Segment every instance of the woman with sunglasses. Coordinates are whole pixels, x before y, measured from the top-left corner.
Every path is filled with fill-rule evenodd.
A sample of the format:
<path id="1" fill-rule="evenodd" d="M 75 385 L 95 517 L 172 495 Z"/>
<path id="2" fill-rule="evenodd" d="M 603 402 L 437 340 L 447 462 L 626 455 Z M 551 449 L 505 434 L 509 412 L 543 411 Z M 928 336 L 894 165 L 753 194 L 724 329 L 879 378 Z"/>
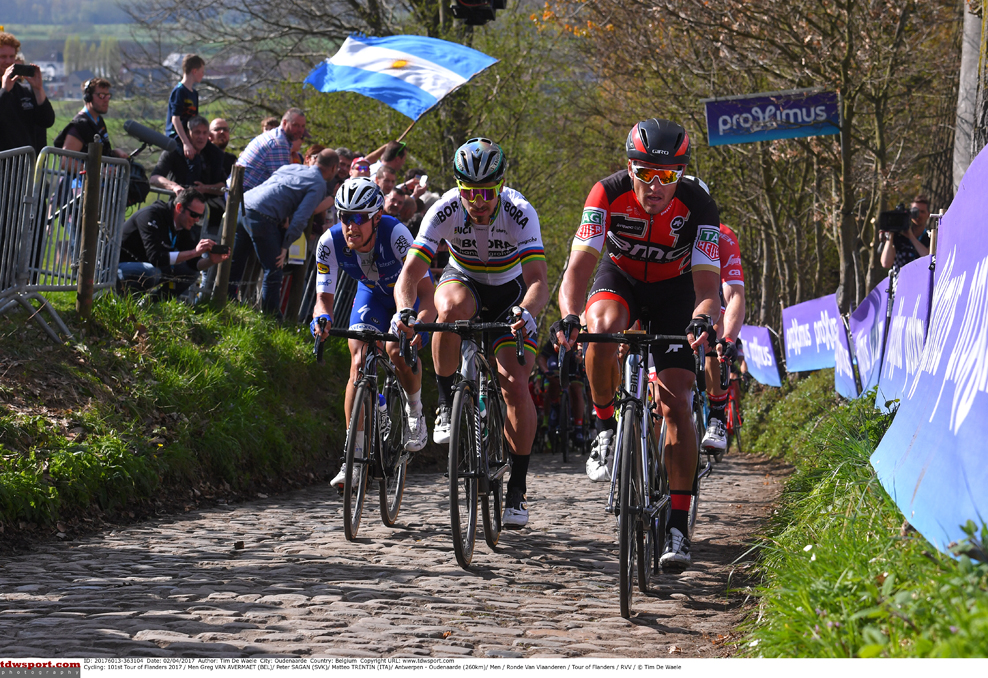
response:
<path id="1" fill-rule="evenodd" d="M 458 184 L 432 205 L 426 213 L 410 256 L 397 284 L 395 296 L 399 308 L 410 306 L 415 297 L 415 281 L 424 276 L 443 239 L 448 243 L 450 258 L 435 291 L 439 322 L 477 319 L 483 322 L 512 322 L 526 333 L 526 360 L 523 366 L 518 363 L 513 335 L 507 334 L 493 340 L 500 381 L 507 408 L 505 435 L 511 449 L 512 466 L 502 522 L 506 528 L 521 528 L 528 523 L 528 510 L 525 497 L 528 461 L 536 430 L 536 410 L 528 389 L 529 376 L 535 363 L 537 325 L 534 317 L 543 310 L 549 295 L 547 272 L 538 216 L 532 205 L 516 190 L 503 186 L 506 161 L 499 145 L 486 138 L 472 138 L 459 148 L 454 155 L 454 174 Z M 433 343 L 433 355 L 439 390 L 439 406 L 433 440 L 438 444 L 447 444 L 450 438 L 452 391 L 460 357 L 460 337 L 453 333 L 438 333 Z M 523 319 L 516 322 L 509 312 L 515 305 L 523 307 Z M 393 323 L 397 331 L 410 331 L 397 315 Z"/>
<path id="2" fill-rule="evenodd" d="M 396 310 L 394 288 L 413 240 L 408 228 L 395 218 L 383 213 L 384 197 L 379 187 L 367 177 L 348 178 L 337 191 L 335 202 L 339 222 L 320 237 L 317 247 L 317 294 L 311 327 L 314 335 L 319 317 L 327 320 L 323 337 L 324 341 L 333 323 L 332 312 L 338 272 L 342 271 L 359 282 L 349 319 L 349 329 L 388 332 L 390 320 Z M 428 435 L 421 402 L 421 370 L 411 371 L 401 356 L 396 342 L 390 342 L 387 349 L 399 380 L 407 395 L 409 428 L 405 450 L 420 451 L 426 444 Z M 423 323 L 435 319 L 432 278 L 427 272 L 416 281 L 412 305 Z M 357 381 L 363 362 L 364 341 L 348 339 L 351 356 L 351 371 L 345 398 L 345 416 L 349 419 Z M 344 466 L 330 484 L 343 487 L 348 469 Z M 411 343 L 418 348 L 427 341 L 426 335 L 417 335 Z M 358 441 L 358 454 L 362 452 Z"/>
<path id="3" fill-rule="evenodd" d="M 595 184 L 588 197 L 559 293 L 563 329 L 556 333 L 556 339 L 571 350 L 579 328 L 578 316 L 585 311 L 589 333 L 613 333 L 625 330 L 640 319 L 644 330 L 654 334 L 687 335 L 694 350 L 702 344 L 708 352 L 716 338 L 710 318 L 719 316 L 719 212 L 712 198 L 694 181 L 680 182 L 691 155 L 691 141 L 685 129 L 675 122 L 653 118 L 635 124 L 626 140 L 627 167 Z M 652 356 L 657 370 L 661 410 L 667 424 L 666 446 L 672 507 L 661 564 L 668 572 L 681 572 L 691 565 L 688 516 L 698 453 L 691 416 L 691 394 L 695 378 L 693 353 L 683 345 L 657 346 Z M 616 344 L 590 343 L 586 353 L 586 364 L 597 421 L 597 436 L 586 468 L 592 481 L 609 481 L 615 434 L 614 395 L 620 383 Z M 596 267 L 596 275 L 587 299 L 587 284 Z M 597 265 L 606 241 L 608 255 Z"/>

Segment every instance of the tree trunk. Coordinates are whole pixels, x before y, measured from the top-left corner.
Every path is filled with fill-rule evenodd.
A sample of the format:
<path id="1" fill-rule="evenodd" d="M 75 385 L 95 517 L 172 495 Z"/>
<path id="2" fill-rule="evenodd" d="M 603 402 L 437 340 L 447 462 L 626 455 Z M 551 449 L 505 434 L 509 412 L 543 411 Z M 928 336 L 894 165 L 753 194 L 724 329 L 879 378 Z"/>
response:
<path id="1" fill-rule="evenodd" d="M 973 134 L 976 115 L 976 106 L 978 83 L 979 56 L 981 47 L 982 20 L 964 8 L 960 76 L 958 93 L 953 162 L 953 185 L 955 194 L 963 176 L 974 157 Z"/>

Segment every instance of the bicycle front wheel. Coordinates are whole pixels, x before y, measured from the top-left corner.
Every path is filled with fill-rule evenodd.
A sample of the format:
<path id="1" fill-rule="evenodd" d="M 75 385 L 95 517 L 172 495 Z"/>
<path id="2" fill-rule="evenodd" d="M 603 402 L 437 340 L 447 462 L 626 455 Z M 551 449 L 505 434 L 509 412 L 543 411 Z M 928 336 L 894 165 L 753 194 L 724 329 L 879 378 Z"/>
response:
<path id="1" fill-rule="evenodd" d="M 560 393 L 559 412 L 559 437 L 563 463 L 568 462 L 568 454 L 570 446 L 570 408 L 568 391 L 564 390 Z"/>
<path id="2" fill-rule="evenodd" d="M 465 383 L 455 393 L 452 408 L 452 421 L 448 465 L 451 528 L 456 560 L 461 567 L 468 568 L 471 561 L 474 549 L 477 524 L 478 483 L 477 479 L 479 452 L 477 444 L 475 412 L 470 383 Z"/>
<path id="3" fill-rule="evenodd" d="M 703 407 L 698 398 L 694 394 L 693 418 L 697 441 L 696 450 L 697 450 L 695 476 L 692 489 L 690 508 L 688 516 L 688 533 L 687 537 L 692 540 L 698 512 L 698 508 L 700 487 L 700 479 L 699 475 L 702 469 L 702 460 L 700 443 L 705 431 L 705 424 L 707 417 Z"/>
<path id="4" fill-rule="evenodd" d="M 400 508 L 406 479 L 407 456 L 404 451 L 404 435 L 408 425 L 404 396 L 400 386 L 396 381 L 388 379 L 384 391 L 388 417 L 390 424 L 387 437 L 382 432 L 379 457 L 381 466 L 381 478 L 379 482 L 379 493 L 381 517 L 384 525 L 391 527 L 395 525 Z"/>
<path id="5" fill-rule="evenodd" d="M 499 394 L 488 393 L 486 400 L 488 404 L 488 411 L 483 433 L 483 443 L 486 449 L 489 471 L 497 470 L 503 465 L 506 458 L 503 420 Z M 486 544 L 492 549 L 496 548 L 502 528 L 503 482 L 503 477 L 490 481 L 488 491 L 482 495 L 482 506 L 483 526 Z"/>
<path id="6" fill-rule="evenodd" d="M 640 423 L 635 415 L 634 408 L 628 408 L 622 414 L 623 430 L 620 454 L 619 497 L 619 580 L 621 617 L 630 618 L 632 607 L 632 600 L 635 572 L 637 564 L 636 548 L 642 537 L 638 512 L 640 500 L 636 495 L 636 482 L 640 485 L 641 475 L 639 467 L 641 450 Z"/>
<path id="7" fill-rule="evenodd" d="M 353 401 L 346 445 L 345 458 L 347 472 L 344 482 L 344 525 L 346 540 L 355 541 L 360 524 L 367 482 L 369 461 L 375 440 L 374 414 L 375 410 L 371 401 L 372 390 L 365 381 L 357 387 Z"/>

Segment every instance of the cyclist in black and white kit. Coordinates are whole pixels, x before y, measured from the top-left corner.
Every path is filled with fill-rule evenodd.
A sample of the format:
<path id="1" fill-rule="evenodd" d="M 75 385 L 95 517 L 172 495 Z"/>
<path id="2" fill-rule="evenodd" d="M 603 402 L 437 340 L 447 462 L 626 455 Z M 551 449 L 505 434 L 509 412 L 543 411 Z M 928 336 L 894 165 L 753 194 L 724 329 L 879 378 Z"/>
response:
<path id="1" fill-rule="evenodd" d="M 500 383 L 507 407 L 505 437 L 511 448 L 512 472 L 508 481 L 503 523 L 506 528 L 520 528 L 527 524 L 526 479 L 529 458 L 536 430 L 536 410 L 528 390 L 529 376 L 535 364 L 537 317 L 547 303 L 549 294 L 546 265 L 538 216 L 532 205 L 516 190 L 503 186 L 506 161 L 500 147 L 489 139 L 473 138 L 458 149 L 454 158 L 454 173 L 458 184 L 430 207 L 396 285 L 395 296 L 398 309 L 392 324 L 399 331 L 412 332 L 401 320 L 415 301 L 415 283 L 426 272 L 442 240 L 448 243 L 451 257 L 436 288 L 435 299 L 439 322 L 475 319 L 485 322 L 511 322 L 526 335 L 526 362 L 520 366 L 515 355 L 515 340 L 510 333 L 496 339 L 493 345 Z M 439 386 L 439 406 L 433 440 L 440 445 L 449 441 L 453 385 L 460 358 L 460 337 L 453 333 L 437 333 L 433 339 L 433 358 Z M 523 308 L 522 320 L 512 321 L 511 308 L 517 305 Z"/>

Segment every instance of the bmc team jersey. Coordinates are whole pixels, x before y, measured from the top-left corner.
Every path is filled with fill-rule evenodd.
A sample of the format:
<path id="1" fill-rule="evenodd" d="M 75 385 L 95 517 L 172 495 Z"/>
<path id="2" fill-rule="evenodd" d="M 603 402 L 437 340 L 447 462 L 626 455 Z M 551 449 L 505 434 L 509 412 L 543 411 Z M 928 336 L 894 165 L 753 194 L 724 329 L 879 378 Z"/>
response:
<path id="1" fill-rule="evenodd" d="M 589 252 L 599 257 L 606 243 L 610 259 L 617 267 L 635 280 L 649 283 L 672 279 L 694 270 L 720 273 L 719 234 L 719 214 L 715 203 L 699 184 L 690 179 L 680 179 L 673 199 L 664 211 L 655 215 L 646 214 L 635 196 L 631 178 L 626 170 L 622 170 L 596 183 L 586 200 L 580 227 L 572 244 L 572 249 Z"/>
<path id="2" fill-rule="evenodd" d="M 412 248 L 412 253 L 428 262 L 432 261 L 443 238 L 448 242 L 450 253 L 449 265 L 478 283 L 495 286 L 510 282 L 522 274 L 522 265 L 530 261 L 545 260 L 538 216 L 531 204 L 516 190 L 506 187 L 501 190 L 499 202 L 489 225 L 480 226 L 471 222 L 460 201 L 458 188 L 451 189 L 430 207 L 423 219 L 419 234 Z"/>
<path id="3" fill-rule="evenodd" d="M 412 244 L 412 236 L 407 227 L 394 217 L 383 215 L 378 225 L 375 246 L 370 252 L 361 253 L 348 249 L 342 231 L 342 224 L 338 223 L 320 236 L 317 248 L 317 293 L 336 293 L 337 273 L 340 269 L 372 292 L 374 297 L 393 306 L 394 287 L 402 268 L 404 260 Z"/>
<path id="4" fill-rule="evenodd" d="M 726 224 L 720 223 L 720 234 L 719 243 L 721 280 L 722 284 L 744 286 L 744 274 L 741 262 L 739 243 L 736 234 Z"/>

